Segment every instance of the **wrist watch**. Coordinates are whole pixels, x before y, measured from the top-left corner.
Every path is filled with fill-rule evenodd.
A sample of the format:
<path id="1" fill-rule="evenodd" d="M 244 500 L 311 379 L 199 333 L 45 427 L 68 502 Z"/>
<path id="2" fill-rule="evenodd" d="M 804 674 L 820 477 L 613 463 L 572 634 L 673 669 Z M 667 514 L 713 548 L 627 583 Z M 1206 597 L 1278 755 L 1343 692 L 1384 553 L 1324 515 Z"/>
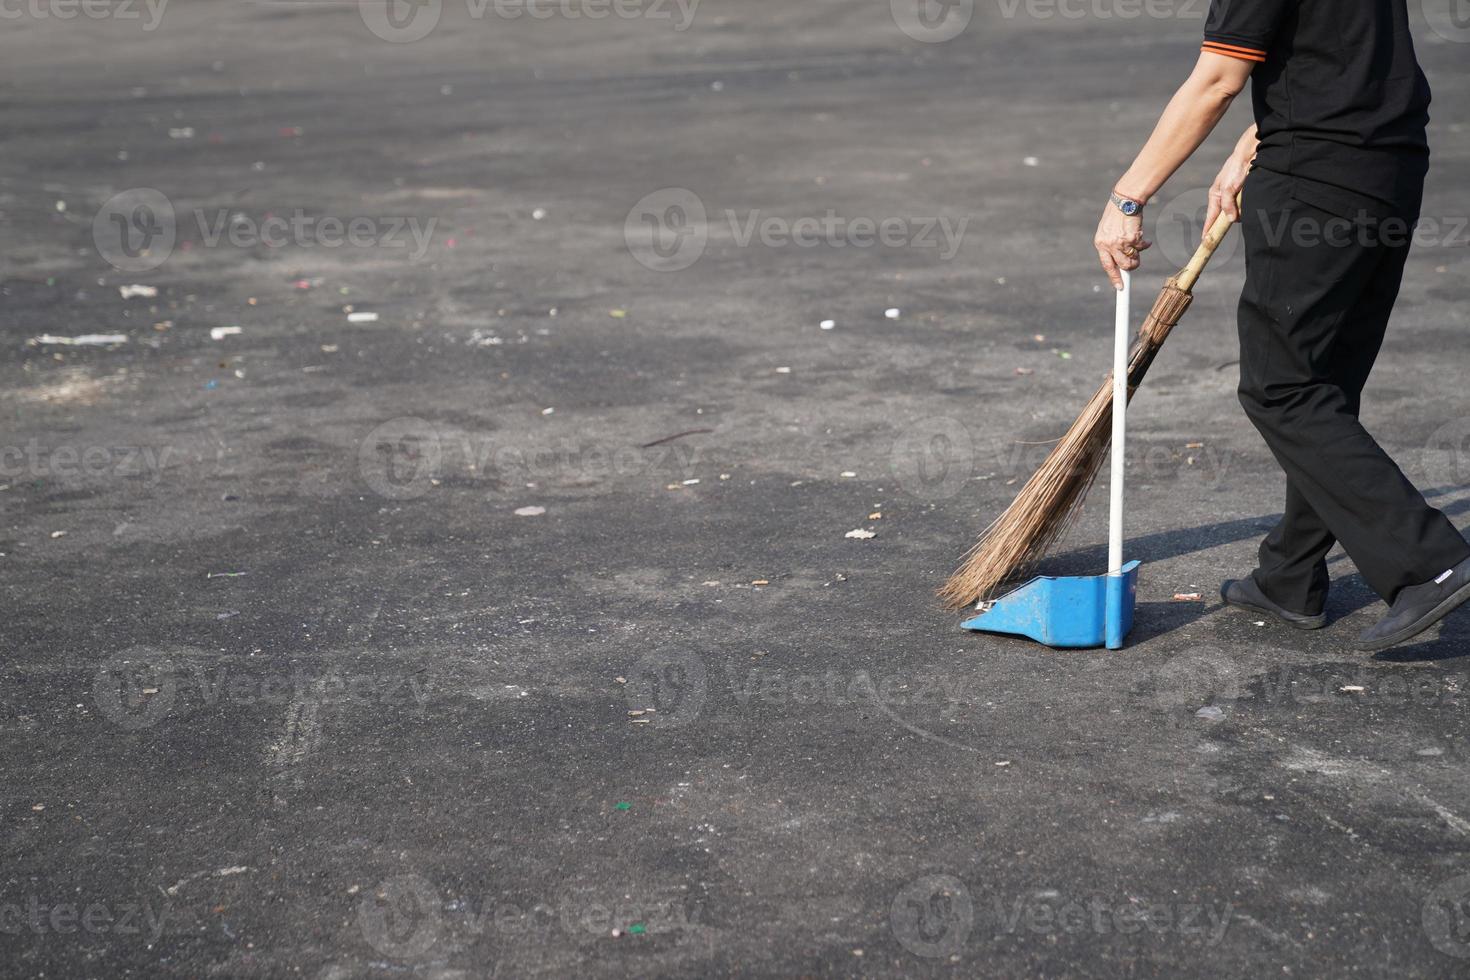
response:
<path id="1" fill-rule="evenodd" d="M 1110 202 L 1114 205 L 1127 216 L 1135 216 L 1140 213 L 1144 206 L 1143 203 L 1120 196 L 1115 190 L 1110 193 Z"/>

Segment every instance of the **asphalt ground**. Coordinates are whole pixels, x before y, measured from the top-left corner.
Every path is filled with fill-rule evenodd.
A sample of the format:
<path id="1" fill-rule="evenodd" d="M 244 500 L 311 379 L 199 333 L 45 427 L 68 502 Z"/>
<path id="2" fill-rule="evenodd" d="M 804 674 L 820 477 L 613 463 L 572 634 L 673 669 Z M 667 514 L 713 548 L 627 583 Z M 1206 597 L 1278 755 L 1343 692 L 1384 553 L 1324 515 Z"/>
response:
<path id="1" fill-rule="evenodd" d="M 1470 615 L 1382 655 L 1355 654 L 1350 641 L 1383 610 L 1339 552 L 1326 630 L 1301 635 L 1220 607 L 1218 581 L 1252 568 L 1255 545 L 1279 511 L 1284 480 L 1237 405 L 1233 312 L 1243 267 L 1230 239 L 1130 412 L 1128 554 L 1143 561 L 1136 627 L 1125 650 L 1066 652 L 961 631 L 932 593 L 1101 381 L 1111 356 L 1111 299 L 1089 243 L 1104 195 L 1195 58 L 1204 3 L 977 3 L 932 21 L 880 2 L 427 3 L 416 7 L 226 0 L 79 7 L 62 0 L 0 4 L 0 583 L 3 593 L 0 975 L 22 977 L 1460 977 L 1470 971 Z M 1420 54 L 1437 94 L 1425 225 L 1364 411 L 1370 429 L 1457 524 L 1470 520 L 1470 395 L 1463 384 L 1470 158 L 1465 25 L 1432 0 L 1412 11 Z M 1150 211 L 1155 245 L 1135 283 L 1144 300 L 1191 251 L 1207 184 L 1248 117 L 1244 100 Z M 1106 517 L 1102 487 L 1046 572 L 1101 572 Z"/>

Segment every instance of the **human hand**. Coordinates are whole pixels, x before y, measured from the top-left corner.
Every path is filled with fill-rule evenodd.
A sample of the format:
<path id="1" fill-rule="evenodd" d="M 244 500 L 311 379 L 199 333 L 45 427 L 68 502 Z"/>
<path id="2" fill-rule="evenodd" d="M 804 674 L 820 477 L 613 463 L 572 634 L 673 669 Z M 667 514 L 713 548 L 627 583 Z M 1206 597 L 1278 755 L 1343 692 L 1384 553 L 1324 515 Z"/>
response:
<path id="1" fill-rule="evenodd" d="M 1110 202 L 1105 208 L 1095 233 L 1094 244 L 1103 269 L 1116 289 L 1122 289 L 1120 270 L 1132 271 L 1140 266 L 1140 253 L 1153 244 L 1143 239 L 1141 214 L 1127 216 L 1116 206 Z"/>

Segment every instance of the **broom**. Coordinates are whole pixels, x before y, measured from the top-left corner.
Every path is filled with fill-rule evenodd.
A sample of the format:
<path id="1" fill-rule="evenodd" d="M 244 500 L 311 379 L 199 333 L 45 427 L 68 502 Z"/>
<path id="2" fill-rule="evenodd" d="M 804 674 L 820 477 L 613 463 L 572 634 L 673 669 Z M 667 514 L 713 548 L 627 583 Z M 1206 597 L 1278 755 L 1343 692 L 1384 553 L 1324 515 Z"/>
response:
<path id="1" fill-rule="evenodd" d="M 1074 519 L 1104 460 L 1111 438 L 1112 372 L 1073 424 L 1001 516 L 991 524 L 938 594 L 952 610 L 992 596 L 1000 585 L 1034 568 Z M 1187 265 L 1166 281 L 1131 348 L 1128 364 L 1128 396 L 1130 401 L 1172 328 L 1177 324 L 1193 299 L 1191 290 L 1232 223 L 1224 213 L 1217 218 Z"/>

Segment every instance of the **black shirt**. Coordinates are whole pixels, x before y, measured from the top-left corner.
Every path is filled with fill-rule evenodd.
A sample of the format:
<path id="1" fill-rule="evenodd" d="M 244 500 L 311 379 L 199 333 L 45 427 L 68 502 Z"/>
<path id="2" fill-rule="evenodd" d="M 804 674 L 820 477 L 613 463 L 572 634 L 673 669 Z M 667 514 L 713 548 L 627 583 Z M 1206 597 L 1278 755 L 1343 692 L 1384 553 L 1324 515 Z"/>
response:
<path id="1" fill-rule="evenodd" d="M 1327 185 L 1318 196 L 1340 189 L 1344 202 L 1365 194 L 1397 209 L 1417 207 L 1428 165 L 1427 122 L 1431 92 L 1416 59 L 1404 0 L 1212 0 L 1206 23 L 1204 50 L 1257 63 L 1251 77 L 1254 112 L 1260 140 L 1255 166 Z M 1336 211 L 1327 201 L 1312 202 Z"/>

